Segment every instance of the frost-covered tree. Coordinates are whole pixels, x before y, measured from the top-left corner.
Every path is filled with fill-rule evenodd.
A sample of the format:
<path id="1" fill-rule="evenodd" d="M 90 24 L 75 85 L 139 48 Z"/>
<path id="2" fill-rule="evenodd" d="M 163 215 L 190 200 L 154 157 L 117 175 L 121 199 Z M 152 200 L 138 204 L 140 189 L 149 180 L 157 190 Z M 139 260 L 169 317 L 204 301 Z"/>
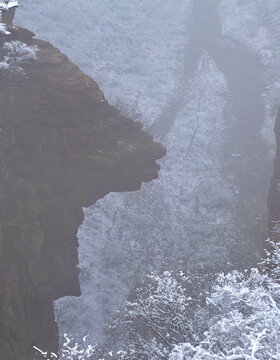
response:
<path id="1" fill-rule="evenodd" d="M 160 360 L 164 359 L 175 360 L 280 360 L 280 287 L 279 280 L 280 258 L 280 245 L 270 243 L 271 251 L 263 264 L 265 269 L 253 269 L 244 273 L 234 271 L 228 274 L 219 274 L 208 294 L 205 290 L 199 298 L 190 298 L 189 295 L 198 279 L 193 279 L 181 273 L 176 275 L 166 272 L 161 276 L 155 274 L 148 277 L 155 283 L 140 292 L 140 296 L 136 301 L 127 303 L 123 320 L 129 330 L 129 344 L 119 358 L 126 359 Z"/>
<path id="2" fill-rule="evenodd" d="M 212 308 L 212 314 L 207 321 L 208 330 L 204 332 L 198 344 L 194 345 L 190 342 L 180 344 L 173 350 L 168 358 L 171 360 L 185 360 L 190 359 L 197 360 L 201 360 L 205 359 L 210 360 L 220 359 L 229 360 L 257 360 L 280 359 L 280 287 L 275 281 L 265 274 L 260 274 L 257 269 L 253 269 L 248 276 L 236 272 L 226 275 L 219 276 L 211 294 L 207 300 L 207 306 L 205 314 L 210 313 L 207 309 Z"/>
<path id="3" fill-rule="evenodd" d="M 124 333 L 124 341 L 129 344 L 119 358 L 124 359 L 141 359 L 145 360 L 162 359 L 167 359 L 169 354 L 176 344 L 187 341 L 195 344 L 199 342 L 200 338 L 200 334 L 204 327 L 203 323 L 197 321 L 199 317 L 199 312 L 204 300 L 202 294 L 207 286 L 207 282 L 211 281 L 209 276 L 204 278 L 199 275 L 184 274 L 182 271 L 172 272 L 166 271 L 162 274 L 154 273 L 147 276 L 147 281 L 136 292 L 136 299 L 126 303 L 125 309 L 117 321 L 117 333 Z M 193 316 L 197 313 L 197 318 Z"/>

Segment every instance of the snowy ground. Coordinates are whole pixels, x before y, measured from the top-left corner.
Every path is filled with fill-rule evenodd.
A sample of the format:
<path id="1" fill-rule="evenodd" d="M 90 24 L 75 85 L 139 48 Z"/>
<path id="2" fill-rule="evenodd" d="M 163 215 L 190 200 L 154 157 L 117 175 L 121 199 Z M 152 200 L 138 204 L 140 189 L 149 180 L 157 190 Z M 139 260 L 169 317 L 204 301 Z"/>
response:
<path id="1" fill-rule="evenodd" d="M 224 112 L 231 96 L 224 76 L 208 53 L 204 51 L 183 93 L 182 103 L 170 131 L 164 140 L 168 154 L 161 162 L 160 179 L 144 185 L 139 192 L 110 194 L 85 211 L 85 220 L 79 231 L 82 297 L 78 298 L 64 298 L 55 303 L 57 317 L 61 333 L 66 332 L 73 336 L 89 334 L 91 338 L 98 339 L 102 334 L 104 322 L 122 304 L 130 290 L 141 280 L 145 272 L 156 269 L 166 269 L 176 266 L 192 269 L 198 266 L 218 266 L 230 261 L 230 253 L 240 235 L 235 225 L 235 205 L 241 202 L 231 176 L 226 177 L 223 167 L 228 164 L 221 162 L 221 152 L 227 140 L 226 135 L 231 124 L 226 123 Z M 60 0 L 38 1 L 35 8 L 32 0 L 22 0 L 23 6 L 18 10 L 16 22 L 36 32 L 37 36 L 49 40 L 62 50 L 85 71 L 98 81 L 106 96 L 113 103 L 119 102 L 136 108 L 141 114 L 141 119 L 147 128 L 155 122 L 176 91 L 182 70 L 185 52 L 192 50 L 188 33 L 192 15 L 190 0 L 136 0 L 72 1 Z M 272 129 L 272 115 L 280 95 L 278 29 L 280 5 L 271 0 L 269 4 L 256 0 L 243 1 L 233 0 L 222 0 L 217 10 L 220 14 L 223 34 L 240 42 L 261 59 L 267 70 L 264 75 L 267 86 L 265 94 L 266 116 L 262 132 L 271 147 L 275 144 Z"/>

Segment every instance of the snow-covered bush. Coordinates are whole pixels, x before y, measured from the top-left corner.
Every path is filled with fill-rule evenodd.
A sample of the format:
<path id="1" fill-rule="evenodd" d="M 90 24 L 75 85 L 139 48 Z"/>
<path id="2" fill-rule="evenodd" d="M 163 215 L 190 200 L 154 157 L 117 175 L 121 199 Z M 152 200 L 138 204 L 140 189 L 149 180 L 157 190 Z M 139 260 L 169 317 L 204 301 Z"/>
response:
<path id="1" fill-rule="evenodd" d="M 59 356 L 53 352 L 49 353 L 42 350 L 35 346 L 33 347 L 36 354 L 36 359 L 54 360 L 58 358 L 62 360 L 85 360 L 91 358 L 95 351 L 95 346 L 90 346 L 92 345 L 85 346 L 86 336 L 83 339 L 81 345 L 68 337 L 67 334 L 64 334 L 64 338 L 63 345 L 61 351 L 61 356 Z"/>
<path id="2" fill-rule="evenodd" d="M 1 50 L 2 58 L 0 62 L 0 70 L 9 70 L 9 72 L 18 72 L 22 71 L 22 67 L 19 65 L 27 61 L 34 60 L 36 59 L 36 55 L 38 51 L 37 46 L 29 45 L 19 41 L 12 41 L 10 42 L 5 42 Z"/>
<path id="3" fill-rule="evenodd" d="M 7 42 L 4 44 L 4 48 L 7 49 L 8 53 L 11 57 L 13 56 L 17 62 L 23 62 L 32 59 L 36 59 L 36 54 L 38 50 L 39 49 L 35 46 L 29 46 L 26 44 L 17 40 L 15 41 Z"/>
<path id="4" fill-rule="evenodd" d="M 268 245 L 271 250 L 267 251 L 266 252 L 266 257 L 262 264 L 265 269 L 269 274 L 272 278 L 279 282 L 280 280 L 280 243 L 276 243 L 270 240 L 268 240 Z M 275 224 L 272 232 L 275 234 L 280 234 L 280 223 L 276 222 Z"/>
<path id="5" fill-rule="evenodd" d="M 213 360 L 217 359 L 232 360 L 257 360 L 280 359 L 280 285 L 267 275 L 261 273 L 256 269 L 252 269 L 249 275 L 243 275 L 238 272 L 234 272 L 227 275 L 219 275 L 216 283 L 210 295 L 207 299 L 206 314 L 209 307 L 213 308 L 213 314 L 209 319 L 205 319 L 208 325 L 208 330 L 205 331 L 198 344 L 193 344 L 189 342 L 176 346 L 169 357 L 170 360 Z"/>
<path id="6" fill-rule="evenodd" d="M 161 275 L 154 273 L 148 276 L 147 281 L 142 288 L 137 289 L 136 301 L 127 302 L 123 316 L 118 320 L 126 328 L 121 329 L 127 338 L 129 345 L 126 351 L 126 357 L 123 353 L 121 358 L 132 359 L 165 359 L 173 345 L 188 339 L 196 341 L 197 334 L 194 328 L 193 319 L 191 313 L 195 311 L 196 306 L 188 293 L 193 293 L 192 288 L 195 282 L 191 276 L 186 276 L 181 272 L 172 273 L 167 271 Z"/>
<path id="7" fill-rule="evenodd" d="M 129 329 L 128 346 L 120 359 L 171 360 L 267 360 L 280 359 L 280 286 L 279 282 L 280 254 L 280 245 L 269 242 L 271 249 L 260 270 L 255 268 L 243 274 L 237 270 L 227 274 L 219 274 L 209 292 L 203 291 L 199 299 L 196 294 L 192 300 L 188 295 L 193 293 L 196 284 L 203 282 L 203 278 L 197 278 L 193 279 L 181 273 L 179 279 L 170 273 L 166 272 L 161 276 L 155 274 L 149 277 L 154 281 L 154 285 L 149 285 L 147 290 L 141 291 L 139 298 L 134 302 L 127 303 L 123 321 Z"/>

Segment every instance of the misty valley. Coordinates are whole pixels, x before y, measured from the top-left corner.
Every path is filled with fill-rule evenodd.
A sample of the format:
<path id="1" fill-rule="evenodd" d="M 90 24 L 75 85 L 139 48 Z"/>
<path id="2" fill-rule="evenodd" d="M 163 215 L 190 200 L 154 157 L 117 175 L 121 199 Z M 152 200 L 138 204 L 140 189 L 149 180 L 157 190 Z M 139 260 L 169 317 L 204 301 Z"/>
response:
<path id="1" fill-rule="evenodd" d="M 0 0 L 0 340 L 0 360 L 110 360 L 280 360 L 280 3 L 276 0 L 82 0 L 37 0 Z"/>

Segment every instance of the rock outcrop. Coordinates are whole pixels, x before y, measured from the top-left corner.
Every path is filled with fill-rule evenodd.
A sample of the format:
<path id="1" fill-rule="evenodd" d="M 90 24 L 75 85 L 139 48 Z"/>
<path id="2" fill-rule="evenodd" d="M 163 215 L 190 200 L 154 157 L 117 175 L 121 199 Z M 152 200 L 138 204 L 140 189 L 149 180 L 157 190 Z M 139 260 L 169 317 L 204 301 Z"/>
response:
<path id="1" fill-rule="evenodd" d="M 12 26 L 13 10 L 5 15 L 7 33 L 0 32 L 0 98 L 0 360 L 31 360 L 32 345 L 51 351 L 58 351 L 58 330 L 54 318 L 52 303 L 58 297 L 80 294 L 77 265 L 77 230 L 83 219 L 82 208 L 90 205 L 111 191 L 127 191 L 140 189 L 141 183 L 156 178 L 159 168 L 155 161 L 164 155 L 164 149 L 142 130 L 139 124 L 120 115 L 105 99 L 97 84 L 48 42 L 35 39 L 29 30 Z M 8 58 L 7 49 L 11 52 L 11 44 L 17 49 L 9 56 L 21 56 L 20 62 Z M 29 58 L 24 51 L 29 49 L 33 55 Z"/>

